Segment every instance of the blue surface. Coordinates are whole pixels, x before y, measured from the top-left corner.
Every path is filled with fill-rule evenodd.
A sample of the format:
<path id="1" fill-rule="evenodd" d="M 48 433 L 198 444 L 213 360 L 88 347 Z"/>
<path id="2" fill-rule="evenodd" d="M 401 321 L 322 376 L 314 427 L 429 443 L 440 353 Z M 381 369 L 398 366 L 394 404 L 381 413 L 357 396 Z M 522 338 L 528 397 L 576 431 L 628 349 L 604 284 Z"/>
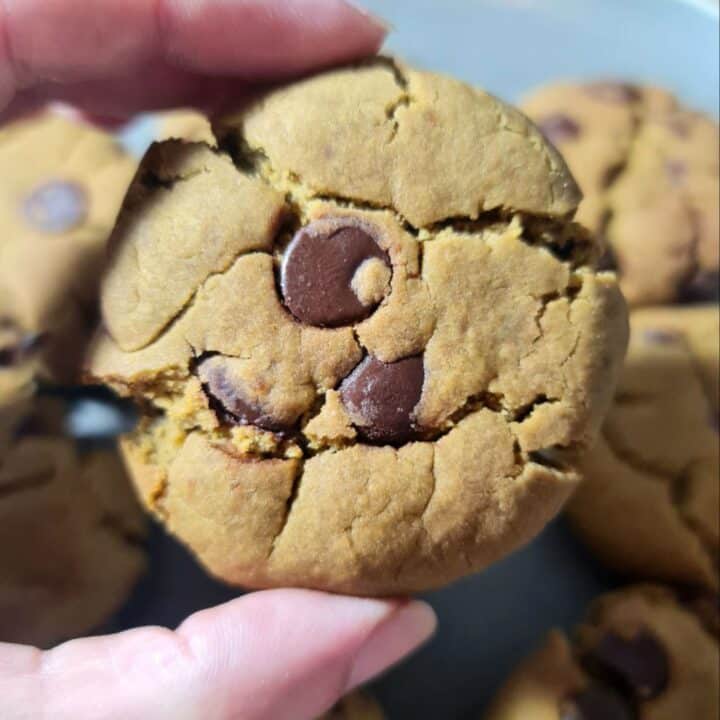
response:
<path id="1" fill-rule="evenodd" d="M 387 47 L 416 65 L 453 74 L 513 101 L 535 86 L 554 79 L 618 76 L 667 86 L 692 106 L 718 115 L 718 6 L 699 0 L 477 0 L 366 0 L 365 4 L 395 25 Z M 590 599 L 614 583 L 573 540 L 562 520 L 554 522 L 534 543 L 484 573 L 428 596 L 440 618 L 440 634 L 416 656 L 380 680 L 375 689 L 392 719 L 476 720 L 499 684 L 520 659 L 538 644 L 551 626 L 571 627 L 581 616 Z M 231 598 L 235 592 L 209 579 L 183 549 L 156 528 L 151 542 L 152 570 L 109 630 L 149 623 L 173 626 L 194 610 Z M 126 137 L 139 152 L 147 144 L 153 123 L 146 117 Z"/>

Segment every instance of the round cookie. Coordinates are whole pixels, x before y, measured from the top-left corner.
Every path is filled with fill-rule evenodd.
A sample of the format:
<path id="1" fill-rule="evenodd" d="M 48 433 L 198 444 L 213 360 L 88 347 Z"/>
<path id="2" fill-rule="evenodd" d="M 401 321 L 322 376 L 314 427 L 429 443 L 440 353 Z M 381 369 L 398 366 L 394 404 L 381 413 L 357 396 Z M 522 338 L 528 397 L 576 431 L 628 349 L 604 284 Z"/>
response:
<path id="1" fill-rule="evenodd" d="M 84 346 L 94 328 L 98 285 L 107 239 L 136 166 L 111 136 L 76 119 L 49 110 L 3 127 L 0 131 L 0 216 L 4 229 L 0 244 L 0 322 L 6 324 L 11 322 L 28 337 L 42 338 L 41 373 L 52 379 L 69 382 L 76 375 Z"/>
<path id="2" fill-rule="evenodd" d="M 674 592 L 659 586 L 634 586 L 599 597 L 571 643 L 560 631 L 553 631 L 542 648 L 524 662 L 513 674 L 499 694 L 485 720 L 675 720 L 682 718 L 713 720 L 720 710 L 720 650 L 717 638 L 689 608 L 679 602 Z"/>
<path id="3" fill-rule="evenodd" d="M 123 445 L 143 500 L 215 575 L 229 582 L 250 586 L 298 585 L 368 595 L 411 592 L 439 586 L 493 562 L 531 538 L 560 508 L 577 481 L 569 454 L 593 440 L 612 391 L 626 343 L 626 310 L 613 275 L 591 268 L 598 246 L 570 219 L 579 198 L 562 160 L 519 113 L 490 96 L 451 79 L 376 62 L 329 72 L 271 92 L 247 111 L 224 121 L 219 152 L 202 144 L 166 142 L 149 150 L 119 220 L 101 296 L 105 331 L 94 348 L 88 375 L 140 400 L 145 418 Z"/>
<path id="4" fill-rule="evenodd" d="M 686 583 L 718 588 L 718 556 L 720 544 L 718 509 L 720 502 L 718 413 L 719 333 L 720 316 L 716 305 L 687 308 L 646 308 L 632 312 L 630 347 L 614 402 L 603 427 L 600 440 L 581 462 L 584 480 L 568 506 L 569 517 L 578 534 L 605 563 L 634 577 Z"/>
<path id="5" fill-rule="evenodd" d="M 117 450 L 101 449 L 79 452 L 74 441 L 62 433 L 64 409 L 61 401 L 38 397 L 32 407 L 13 423 L 12 444 L 0 452 L 0 641 L 25 643 L 45 647 L 92 630 L 112 615 L 128 597 L 131 589 L 147 564 L 140 544 L 145 534 L 145 524 L 141 510 L 132 492 Z"/>
<path id="6" fill-rule="evenodd" d="M 527 99 L 522 107 L 564 155 L 584 194 L 577 219 L 607 239 L 609 249 L 604 262 L 618 270 L 623 291 L 631 305 L 686 301 L 718 300 L 720 289 L 718 273 L 720 249 L 718 159 L 719 155 L 718 126 L 712 119 L 684 108 L 670 94 L 662 90 L 616 82 L 583 83 L 544 86 Z"/>
<path id="7" fill-rule="evenodd" d="M 360 691 L 356 691 L 346 696 L 339 701 L 326 713 L 317 720 L 385 720 L 385 715 L 379 703 L 366 693 Z"/>

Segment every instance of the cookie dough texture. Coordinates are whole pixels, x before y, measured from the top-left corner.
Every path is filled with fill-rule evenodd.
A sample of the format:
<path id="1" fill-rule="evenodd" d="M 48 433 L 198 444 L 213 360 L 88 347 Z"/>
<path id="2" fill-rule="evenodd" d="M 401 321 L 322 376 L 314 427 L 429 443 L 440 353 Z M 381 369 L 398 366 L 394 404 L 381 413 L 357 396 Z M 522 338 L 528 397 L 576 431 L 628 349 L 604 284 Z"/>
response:
<path id="1" fill-rule="evenodd" d="M 164 143 L 150 149 L 112 237 L 112 257 L 101 295 L 105 330 L 94 347 L 89 375 L 141 401 L 146 417 L 124 446 L 143 500 L 216 576 L 247 586 L 299 585 L 360 594 L 407 592 L 437 586 L 485 566 L 530 538 L 557 512 L 577 482 L 565 454 L 592 441 L 610 397 L 626 342 L 626 310 L 612 275 L 592 271 L 595 244 L 570 218 L 579 195 L 561 159 L 520 114 L 484 93 L 444 77 L 408 70 L 380 60 L 369 65 L 329 72 L 273 92 L 217 130 L 230 155 L 200 144 Z"/>
<path id="2" fill-rule="evenodd" d="M 553 631 L 542 648 L 526 660 L 509 679 L 486 716 L 486 720 L 673 720 L 679 718 L 714 720 L 720 711 L 720 651 L 717 638 L 691 610 L 678 601 L 674 592 L 662 586 L 634 586 L 600 597 L 593 605 L 585 621 L 577 630 L 574 640 L 570 642 L 560 631 Z"/>
<path id="3" fill-rule="evenodd" d="M 35 340 L 42 341 L 38 371 L 47 378 L 66 382 L 73 379 L 79 367 L 81 355 L 96 318 L 98 283 L 105 251 L 105 244 L 136 166 L 111 136 L 80 121 L 50 111 L 46 111 L 3 127 L 0 131 L 0 218 L 4 227 L 0 243 L 0 329 L 12 324 L 21 335 L 21 348 Z M 0 358 L 0 373 L 5 364 Z"/>
<path id="4" fill-rule="evenodd" d="M 717 589 L 720 541 L 718 509 L 720 504 L 718 413 L 719 333 L 720 318 L 717 305 L 691 307 L 638 309 L 631 314 L 631 337 L 629 351 L 613 405 L 603 427 L 600 440 L 583 460 L 584 479 L 567 510 L 577 533 L 604 562 L 634 577 L 697 584 Z"/>
<path id="5" fill-rule="evenodd" d="M 365 692 L 356 691 L 338 701 L 328 712 L 319 718 L 319 720 L 385 720 L 385 715 L 381 707 L 377 701 Z"/>
<path id="6" fill-rule="evenodd" d="M 152 116 L 155 123 L 154 136 L 156 140 L 163 140 L 174 139 L 190 141 L 202 141 L 213 147 L 216 143 L 209 119 L 203 114 L 196 110 L 187 108 L 182 108 L 156 113 Z"/>
<path id="7" fill-rule="evenodd" d="M 142 511 L 134 496 L 119 455 L 115 449 L 99 449 L 79 453 L 72 439 L 62 433 L 63 406 L 60 401 L 40 397 L 34 400 L 31 408 L 15 419 L 11 444 L 0 452 L 0 641 L 28 643 L 43 647 L 91 631 L 108 618 L 122 605 L 145 567 L 145 556 L 140 544 L 146 531 Z"/>
<path id="8" fill-rule="evenodd" d="M 681 106 L 675 98 L 663 90 L 614 82 L 579 84 L 560 84 L 543 87 L 525 101 L 524 109 L 564 155 L 584 194 L 577 220 L 605 237 L 610 248 L 605 261 L 619 271 L 622 289 L 631 305 L 671 302 L 678 300 L 717 300 L 720 288 L 718 273 L 720 247 L 718 159 L 720 154 L 717 122 Z"/>

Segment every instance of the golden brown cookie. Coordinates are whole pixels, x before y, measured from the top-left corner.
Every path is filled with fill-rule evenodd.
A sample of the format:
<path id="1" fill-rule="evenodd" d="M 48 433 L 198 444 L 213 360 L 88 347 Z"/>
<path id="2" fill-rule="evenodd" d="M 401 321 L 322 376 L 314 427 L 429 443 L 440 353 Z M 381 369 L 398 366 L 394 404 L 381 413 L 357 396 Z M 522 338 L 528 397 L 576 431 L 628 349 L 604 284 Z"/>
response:
<path id="1" fill-rule="evenodd" d="M 632 312 L 630 347 L 614 403 L 604 425 L 599 443 L 584 458 L 582 468 L 585 478 L 568 507 L 569 516 L 579 535 L 602 560 L 633 577 L 674 581 L 718 588 L 719 517 L 720 497 L 718 416 L 719 328 L 720 318 L 717 305 L 688 308 L 647 308 Z"/>
<path id="2" fill-rule="evenodd" d="M 668 588 L 647 585 L 631 587 L 602 596 L 595 602 L 571 643 L 560 631 L 553 631 L 542 648 L 524 662 L 509 679 L 486 716 L 486 720 L 676 720 L 683 718 L 698 720 L 715 720 L 720 710 L 720 650 L 717 636 Z"/>
<path id="3" fill-rule="evenodd" d="M 140 545 L 145 533 L 145 525 L 141 510 L 133 494 L 118 453 L 109 449 L 78 452 L 72 439 L 62 433 L 63 411 L 62 401 L 41 398 L 33 401 L 31 408 L 15 420 L 11 444 L 0 452 L 0 641 L 28 643 L 44 647 L 91 630 L 107 619 L 122 605 L 145 566 L 145 556 Z"/>
<path id="4" fill-rule="evenodd" d="M 329 72 L 274 91 L 222 125 L 224 151 L 176 141 L 157 145 L 146 156 L 112 238 L 113 257 L 101 291 L 105 331 L 94 348 L 90 376 L 140 400 L 145 412 L 140 427 L 125 443 L 125 451 L 144 501 L 214 574 L 229 582 L 252 586 L 298 585 L 359 594 L 388 594 L 427 589 L 482 568 L 531 538 L 558 511 L 576 483 L 569 453 L 591 441 L 608 404 L 626 342 L 626 310 L 613 276 L 591 268 L 598 247 L 571 219 L 579 195 L 560 157 L 519 113 L 488 95 L 445 77 L 377 62 Z"/>
<path id="5" fill-rule="evenodd" d="M 3 233 L 0 239 L 0 324 L 11 324 L 27 338 L 42 342 L 40 371 L 48 378 L 69 382 L 78 371 L 79 360 L 96 318 L 97 289 L 107 238 L 135 168 L 135 162 L 125 154 L 111 136 L 78 120 L 47 111 L 0 128 L 0 218 L 3 224 Z"/>
<path id="6" fill-rule="evenodd" d="M 208 118 L 197 110 L 186 108 L 154 113 L 152 117 L 155 124 L 153 135 L 156 140 L 176 139 L 190 141 L 202 141 L 211 146 L 217 144 Z"/>
<path id="7" fill-rule="evenodd" d="M 385 720 L 385 716 L 381 707 L 377 701 L 365 692 L 357 691 L 346 696 L 339 701 L 326 713 L 318 720 Z"/>
<path id="8" fill-rule="evenodd" d="M 606 238 L 610 249 L 605 261 L 619 272 L 623 291 L 631 305 L 671 302 L 678 300 L 701 301 L 718 300 L 720 285 L 718 277 L 720 241 L 718 226 L 720 186 L 718 179 L 718 125 L 712 119 L 684 108 L 668 93 L 659 89 L 614 82 L 556 84 L 540 88 L 522 106 L 565 157 L 585 196 L 577 219 Z"/>

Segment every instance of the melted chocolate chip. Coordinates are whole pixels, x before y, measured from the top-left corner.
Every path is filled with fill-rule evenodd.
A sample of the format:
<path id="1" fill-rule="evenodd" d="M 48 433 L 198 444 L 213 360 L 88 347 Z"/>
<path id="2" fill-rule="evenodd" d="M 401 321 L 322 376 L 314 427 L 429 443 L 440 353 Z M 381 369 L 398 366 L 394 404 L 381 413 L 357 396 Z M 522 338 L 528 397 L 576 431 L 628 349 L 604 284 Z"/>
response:
<path id="1" fill-rule="evenodd" d="M 684 184 L 687 176 L 687 165 L 682 160 L 674 159 L 667 159 L 664 166 L 667 177 L 674 186 L 680 186 Z"/>
<path id="2" fill-rule="evenodd" d="M 667 685 L 669 676 L 668 658 L 664 649 L 653 635 L 643 631 L 628 639 L 612 632 L 606 633 L 592 649 L 587 652 L 583 659 L 589 670 L 606 677 L 613 685 L 623 689 L 639 700 L 648 700 L 656 697 L 663 692 Z"/>
<path id="3" fill-rule="evenodd" d="M 637 102 L 641 99 L 641 95 L 638 89 L 626 83 L 607 81 L 609 82 L 599 82 L 587 84 L 584 89 L 588 95 L 600 100 L 609 102 L 625 104 Z"/>
<path id="4" fill-rule="evenodd" d="M 602 255 L 598 260 L 596 268 L 598 272 L 605 271 L 613 271 L 617 272 L 619 268 L 616 256 L 611 247 L 607 245 Z"/>
<path id="5" fill-rule="evenodd" d="M 717 271 L 703 270 L 695 273 L 682 287 L 679 292 L 679 301 L 683 303 L 712 302 L 717 302 L 720 298 L 720 275 Z"/>
<path id="6" fill-rule="evenodd" d="M 385 363 L 372 356 L 367 356 L 342 383 L 339 390 L 343 402 L 356 425 L 359 436 L 373 442 L 399 444 L 410 439 L 415 433 L 413 413 L 421 397 L 424 379 L 424 364 L 421 356 L 408 357 L 393 363 Z"/>
<path id="7" fill-rule="evenodd" d="M 541 118 L 536 124 L 544 136 L 550 141 L 555 144 L 576 138 L 580 135 L 581 131 L 580 125 L 572 118 L 562 113 L 555 113 Z"/>
<path id="8" fill-rule="evenodd" d="M 197 373 L 202 383 L 203 389 L 209 399 L 211 405 L 223 421 L 241 425 L 253 425 L 274 432 L 281 432 L 288 427 L 279 421 L 260 407 L 245 399 L 242 394 L 242 390 L 234 380 L 224 365 L 223 358 L 219 356 L 214 356 L 201 361 L 197 367 Z"/>
<path id="9" fill-rule="evenodd" d="M 635 715 L 630 705 L 618 694 L 609 688 L 596 685 L 592 685 L 561 701 L 559 709 L 560 720 L 633 720 Z"/>
<path id="10" fill-rule="evenodd" d="M 46 183 L 35 189 L 24 201 L 23 210 L 26 221 L 37 230 L 48 233 L 65 233 L 80 224 L 86 219 L 88 208 L 88 199 L 83 187 L 74 182 L 53 180 Z"/>
<path id="11" fill-rule="evenodd" d="M 308 225 L 297 232 L 284 254 L 281 271 L 281 289 L 286 305 L 295 318 L 304 323 L 324 327 L 337 327 L 359 321 L 370 315 L 379 302 L 363 305 L 353 290 L 352 281 L 357 270 L 365 261 L 375 258 L 391 266 L 388 257 L 365 227 L 350 225 L 324 229 L 320 223 Z"/>

